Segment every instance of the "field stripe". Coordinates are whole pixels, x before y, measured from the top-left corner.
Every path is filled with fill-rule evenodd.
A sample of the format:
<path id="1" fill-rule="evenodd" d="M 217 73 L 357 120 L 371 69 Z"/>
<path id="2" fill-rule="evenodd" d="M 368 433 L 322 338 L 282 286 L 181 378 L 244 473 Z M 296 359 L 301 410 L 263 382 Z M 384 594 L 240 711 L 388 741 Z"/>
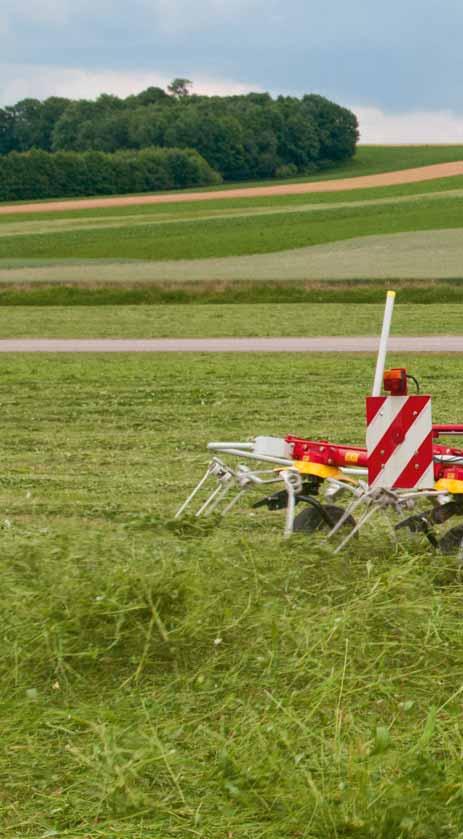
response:
<path id="1" fill-rule="evenodd" d="M 463 161 L 457 161 L 413 168 L 371 175 L 332 180 L 258 187 L 246 187 L 219 191 L 182 192 L 163 194 L 68 200 L 52 202 L 4 205 L 0 206 L 0 214 L 54 212 L 78 209 L 85 209 L 168 203 L 180 203 L 213 200 L 226 200 L 232 198 L 245 198 L 276 195 L 302 194 L 318 192 L 329 192 L 395 185 L 463 175 Z"/>
<path id="2" fill-rule="evenodd" d="M 71 283 L 81 285 L 89 283 L 104 284 L 175 282 L 184 283 L 247 280 L 274 281 L 283 284 L 287 281 L 305 280 L 394 279 L 441 279 L 461 277 L 463 272 L 463 228 L 364 236 L 284 251 L 238 256 L 158 261 L 140 260 L 76 259 L 72 260 L 10 259 L 0 260 L 0 284 L 41 282 L 49 284 Z"/>
<path id="3" fill-rule="evenodd" d="M 0 225 L 0 237 L 13 237 L 35 235 L 48 235 L 52 233 L 67 233 L 71 231 L 101 230 L 146 227 L 155 227 L 173 224 L 189 224 L 220 219 L 236 219 L 260 217 L 270 217 L 275 215 L 314 214 L 342 209 L 373 208 L 390 205 L 407 204 L 416 205 L 423 201 L 437 201 L 463 197 L 463 189 L 453 189 L 440 192 L 424 192 L 416 194 L 359 200 L 327 201 L 304 204 L 279 204 L 273 207 L 258 205 L 249 209 L 233 208 L 215 209 L 200 214 L 196 208 L 181 215 L 176 215 L 172 212 L 156 213 L 149 211 L 145 213 L 82 217 L 49 219 L 3 221 Z"/>

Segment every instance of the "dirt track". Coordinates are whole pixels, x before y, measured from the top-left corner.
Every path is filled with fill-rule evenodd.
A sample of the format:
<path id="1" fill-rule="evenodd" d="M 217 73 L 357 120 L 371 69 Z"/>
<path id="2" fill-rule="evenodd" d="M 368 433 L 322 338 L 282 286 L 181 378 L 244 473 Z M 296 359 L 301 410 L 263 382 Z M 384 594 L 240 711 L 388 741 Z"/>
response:
<path id="1" fill-rule="evenodd" d="M 463 175 L 463 161 L 432 165 L 392 172 L 341 179 L 277 185 L 273 186 L 245 187 L 220 191 L 187 192 L 107 198 L 81 199 L 40 203 L 4 205 L 0 206 L 0 214 L 16 214 L 50 212 L 58 212 L 77 209 L 87 209 L 152 204 L 176 203 L 237 198 L 261 197 L 275 195 L 302 194 L 320 192 L 329 192 L 395 185 Z"/>
<path id="2" fill-rule="evenodd" d="M 376 352 L 378 347 L 378 338 L 369 336 L 353 337 L 323 337 L 305 338 L 221 338 L 187 339 L 0 339 L 0 352 L 92 353 L 97 352 L 229 352 L 339 352 L 343 353 Z M 463 353 L 463 336 L 391 337 L 388 348 L 391 353 L 401 351 L 431 353 Z"/>

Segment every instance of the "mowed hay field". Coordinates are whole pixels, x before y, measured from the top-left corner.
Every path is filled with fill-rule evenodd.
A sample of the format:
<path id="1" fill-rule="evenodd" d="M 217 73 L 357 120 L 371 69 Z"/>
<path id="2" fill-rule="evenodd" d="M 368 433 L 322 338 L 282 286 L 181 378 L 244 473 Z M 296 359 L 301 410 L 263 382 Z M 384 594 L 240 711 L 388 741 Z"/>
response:
<path id="1" fill-rule="evenodd" d="M 383 303 L 374 304 L 350 303 L 344 301 L 335 303 L 202 304 L 119 305 L 15 306 L 0 308 L 0 332 L 2 338 L 198 338 L 205 337 L 334 336 L 377 335 L 380 331 L 384 307 Z M 460 335 L 463 329 L 463 305 L 459 303 L 405 304 L 398 302 L 395 309 L 391 335 Z"/>
<path id="2" fill-rule="evenodd" d="M 40 837 L 243 837 L 247 839 L 309 837 L 457 837 L 463 829 L 461 800 L 462 584 L 457 562 L 432 554 L 422 540 L 411 536 L 394 543 L 388 523 L 379 519 L 343 556 L 333 557 L 321 538 L 281 540 L 282 514 L 245 509 L 219 521 L 172 523 L 173 512 L 204 469 L 207 439 L 291 431 L 336 437 L 341 442 L 361 442 L 365 392 L 371 379 L 372 358 L 295 357 L 277 356 L 36 357 L 24 355 L 2 359 L 3 384 L 1 456 L 2 620 L 1 647 L 2 725 L 0 828 L 3 836 Z M 456 384 L 463 372 L 459 359 L 418 356 L 412 371 L 433 394 L 436 421 L 462 416 L 463 404 Z"/>
<path id="3" fill-rule="evenodd" d="M 462 224 L 463 214 L 463 175 L 435 180 L 343 192 L 214 199 L 192 203 L 114 207 L 41 213 L 7 214 L 0 216 L 0 284 L 21 283 L 110 284 L 209 283 L 242 281 L 275 282 L 369 279 L 459 279 L 463 254 Z M 451 146 L 448 157 L 454 159 L 458 151 Z M 396 149 L 398 160 L 403 159 L 404 150 Z M 445 148 L 436 149 L 437 158 L 445 153 Z M 376 150 L 379 169 L 382 150 Z M 411 163 L 411 150 L 407 150 L 407 161 Z M 417 151 L 415 163 L 421 159 Z"/>
<path id="4" fill-rule="evenodd" d="M 174 512 L 206 468 L 208 440 L 294 433 L 353 444 L 364 441 L 364 397 L 371 387 L 374 359 L 367 355 L 278 355 L 3 355 L 0 514 L 2 564 L 0 836 L 25 838 L 208 839 L 455 839 L 462 836 L 463 575 L 458 560 L 433 553 L 419 534 L 393 534 L 390 519 L 378 517 L 342 555 L 334 557 L 321 536 L 282 539 L 282 514 L 242 507 L 225 519 L 173 521 Z M 173 337 L 177 336 L 378 334 L 388 281 L 400 287 L 393 334 L 459 334 L 463 320 L 460 259 L 463 198 L 463 176 L 342 194 L 210 200 L 204 203 L 0 216 L 0 332 L 2 337 Z M 388 357 L 390 365 L 404 364 L 432 397 L 435 422 L 461 421 L 463 362 L 458 356 Z M 463 159 L 463 148 L 359 150 L 357 174 Z"/>

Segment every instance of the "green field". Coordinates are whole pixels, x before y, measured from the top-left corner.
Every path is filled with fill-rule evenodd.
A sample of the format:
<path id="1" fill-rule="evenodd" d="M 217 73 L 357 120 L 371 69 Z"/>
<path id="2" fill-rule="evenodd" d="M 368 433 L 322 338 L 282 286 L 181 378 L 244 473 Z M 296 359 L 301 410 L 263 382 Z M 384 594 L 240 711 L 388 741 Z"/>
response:
<path id="1" fill-rule="evenodd" d="M 208 438 L 242 438 L 254 433 L 335 435 L 341 443 L 363 440 L 363 397 L 372 373 L 371 357 L 294 357 L 280 356 L 32 357 L 2 357 L 3 384 L 1 453 L 2 623 L 1 639 L 2 721 L 0 828 L 1 836 L 142 839 L 157 837 L 245 837 L 249 839 L 337 839 L 342 836 L 425 839 L 457 836 L 463 831 L 461 765 L 462 637 L 460 576 L 454 561 L 433 555 L 415 536 L 393 543 L 387 524 L 379 520 L 348 553 L 334 558 L 320 540 L 281 540 L 281 514 L 242 510 L 223 522 L 171 524 L 172 513 L 204 469 Z M 436 421 L 462 418 L 463 402 L 457 387 L 463 362 L 455 358 L 414 356 L 412 372 L 433 392 Z"/>
<path id="2" fill-rule="evenodd" d="M 234 256 L 288 250 L 362 236 L 390 234 L 409 231 L 460 228 L 463 216 L 463 196 L 448 198 L 445 194 L 437 201 L 435 197 L 381 204 L 373 202 L 359 206 L 357 202 L 341 208 L 330 208 L 326 205 L 314 213 L 312 209 L 266 214 L 264 218 L 260 214 L 223 218 L 207 218 L 203 215 L 196 221 L 179 221 L 145 224 L 130 224 L 112 228 L 84 229 L 61 232 L 21 233 L 16 231 L 11 235 L 5 234 L 0 237 L 0 259 L 145 259 L 159 261 Z"/>
<path id="3" fill-rule="evenodd" d="M 0 268 L 1 302 L 12 302 L 5 291 L 35 284 L 42 288 L 52 284 L 97 289 L 100 285 L 138 288 L 138 298 L 118 297 L 113 293 L 94 295 L 98 302 L 142 302 L 141 287 L 161 288 L 165 284 L 197 285 L 197 296 L 224 284 L 257 283 L 248 293 L 247 301 L 264 301 L 268 283 L 383 281 L 455 281 L 463 277 L 463 176 L 420 183 L 329 193 L 208 200 L 198 203 L 104 208 L 53 213 L 0 216 Z M 362 147 L 351 165 L 363 174 L 463 158 L 463 147 Z M 39 293 L 35 302 L 91 302 L 56 289 L 55 296 Z M 293 290 L 286 291 L 286 303 L 294 299 Z M 145 302 L 163 302 L 161 292 L 157 300 L 145 298 Z M 338 176 L 353 173 L 336 169 Z M 227 301 L 234 301 L 227 289 Z"/>
<path id="4" fill-rule="evenodd" d="M 125 338 L 268 336 L 373 335 L 380 332 L 384 304 L 319 303 L 315 304 L 207 304 L 112 306 L 17 306 L 9 308 L 0 320 L 0 333 L 3 338 L 23 337 L 76 338 L 96 338 L 100 337 Z M 463 305 L 455 303 L 420 305 L 398 303 L 395 308 L 392 335 L 461 334 L 463 327 Z"/>
<path id="5" fill-rule="evenodd" d="M 372 288 L 380 281 L 412 280 L 421 282 L 452 281 L 461 277 L 463 258 L 463 228 L 456 228 L 366 236 L 275 252 L 213 258 L 171 260 L 154 262 L 147 260 L 93 260 L 13 261 L 0 270 L 0 284 L 3 292 L 21 283 L 30 287 L 48 284 L 79 287 L 81 291 L 105 285 L 112 288 L 143 287 L 147 290 L 164 286 L 188 287 L 191 294 L 199 295 L 204 289 L 220 288 L 222 284 L 260 284 L 260 295 L 272 283 L 281 287 L 303 282 L 313 286 L 327 283 L 370 282 Z"/>
<path id="6" fill-rule="evenodd" d="M 463 145 L 431 145 L 387 146 L 360 144 L 355 157 L 349 162 L 325 172 L 316 173 L 308 180 L 317 180 L 342 177 L 352 177 L 399 170 L 448 162 L 463 160 Z"/>

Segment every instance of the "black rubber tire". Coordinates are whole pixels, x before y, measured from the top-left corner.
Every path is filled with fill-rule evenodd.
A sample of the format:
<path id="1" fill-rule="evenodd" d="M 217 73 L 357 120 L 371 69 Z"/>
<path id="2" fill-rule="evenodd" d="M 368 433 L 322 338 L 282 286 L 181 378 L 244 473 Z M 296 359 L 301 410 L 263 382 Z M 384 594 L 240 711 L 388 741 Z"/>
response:
<path id="1" fill-rule="evenodd" d="M 463 539 L 463 523 L 448 530 L 439 541 L 439 549 L 443 554 L 450 555 L 454 555 L 458 553 Z"/>
<path id="2" fill-rule="evenodd" d="M 293 528 L 294 532 L 299 532 L 312 533 L 318 530 L 326 530 L 331 529 L 322 513 L 317 507 L 309 505 L 305 508 L 295 517 Z M 345 509 L 332 505 L 328 504 L 323 506 L 324 511 L 326 512 L 332 522 L 332 528 L 345 513 Z M 350 515 L 341 527 L 346 528 L 353 529 L 356 524 L 355 519 Z"/>

